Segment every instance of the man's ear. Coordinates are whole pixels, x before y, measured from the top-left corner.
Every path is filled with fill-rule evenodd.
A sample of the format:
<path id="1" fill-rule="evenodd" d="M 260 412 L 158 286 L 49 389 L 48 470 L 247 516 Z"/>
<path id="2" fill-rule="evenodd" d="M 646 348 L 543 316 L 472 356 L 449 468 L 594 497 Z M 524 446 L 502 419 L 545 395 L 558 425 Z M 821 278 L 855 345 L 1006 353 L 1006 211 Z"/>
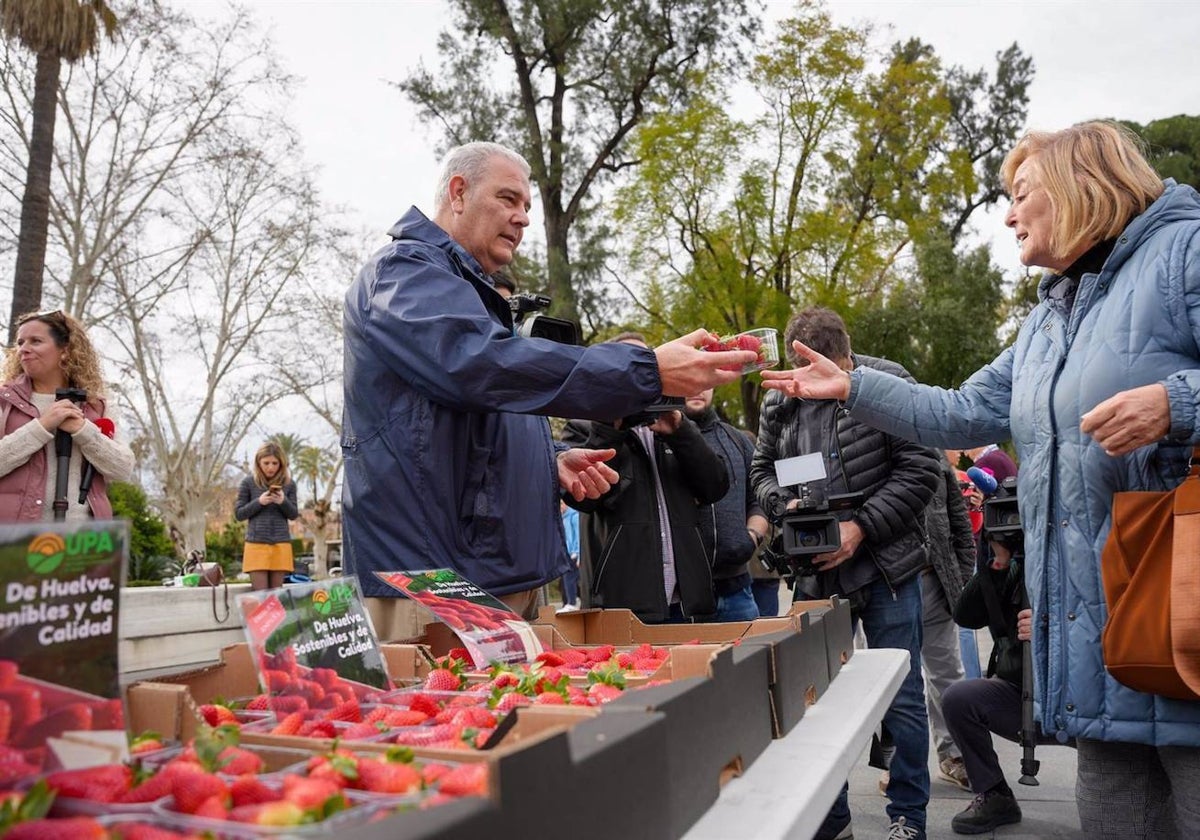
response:
<path id="1" fill-rule="evenodd" d="M 455 212 L 459 212 L 462 210 L 465 193 L 467 189 L 467 183 L 465 179 L 462 175 L 453 175 L 449 181 L 448 187 L 449 201 L 450 208 Z"/>

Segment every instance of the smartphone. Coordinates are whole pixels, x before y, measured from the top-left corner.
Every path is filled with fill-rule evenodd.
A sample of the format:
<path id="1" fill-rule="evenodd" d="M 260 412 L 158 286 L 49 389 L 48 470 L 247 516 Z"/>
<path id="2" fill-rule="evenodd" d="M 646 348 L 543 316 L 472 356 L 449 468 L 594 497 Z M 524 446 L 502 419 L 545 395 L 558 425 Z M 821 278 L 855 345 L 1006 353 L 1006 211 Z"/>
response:
<path id="1" fill-rule="evenodd" d="M 273 493 L 277 493 L 282 489 L 281 485 L 277 484 L 270 484 L 269 487 L 269 492 Z"/>

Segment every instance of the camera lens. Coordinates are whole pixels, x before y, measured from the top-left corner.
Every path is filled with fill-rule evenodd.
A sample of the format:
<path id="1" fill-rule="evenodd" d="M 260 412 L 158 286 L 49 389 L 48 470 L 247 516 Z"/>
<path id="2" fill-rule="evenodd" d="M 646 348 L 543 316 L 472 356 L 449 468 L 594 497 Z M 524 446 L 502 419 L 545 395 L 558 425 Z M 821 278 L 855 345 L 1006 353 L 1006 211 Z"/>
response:
<path id="1" fill-rule="evenodd" d="M 821 545 L 823 536 L 822 532 L 809 530 L 797 531 L 796 537 L 798 545 L 805 548 L 812 548 Z"/>

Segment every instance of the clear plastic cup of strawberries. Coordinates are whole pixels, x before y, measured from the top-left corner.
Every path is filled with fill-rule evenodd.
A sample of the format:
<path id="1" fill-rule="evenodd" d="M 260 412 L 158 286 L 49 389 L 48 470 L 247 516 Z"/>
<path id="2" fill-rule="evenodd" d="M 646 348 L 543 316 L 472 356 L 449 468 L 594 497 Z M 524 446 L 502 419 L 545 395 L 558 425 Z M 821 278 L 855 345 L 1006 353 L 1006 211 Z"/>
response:
<path id="1" fill-rule="evenodd" d="M 780 358 L 778 343 L 778 331 L 773 328 L 756 328 L 727 337 L 716 335 L 704 343 L 701 349 L 712 352 L 736 350 L 748 350 L 756 352 L 758 356 L 757 361 L 741 367 L 740 371 L 743 375 L 774 367 L 779 364 Z"/>

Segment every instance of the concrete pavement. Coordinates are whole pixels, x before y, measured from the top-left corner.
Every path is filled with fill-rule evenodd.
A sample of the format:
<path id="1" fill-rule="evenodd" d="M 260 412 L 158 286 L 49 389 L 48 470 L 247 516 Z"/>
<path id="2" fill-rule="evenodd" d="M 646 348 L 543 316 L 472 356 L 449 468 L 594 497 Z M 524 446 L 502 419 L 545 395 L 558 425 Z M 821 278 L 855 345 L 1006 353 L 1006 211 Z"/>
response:
<path id="1" fill-rule="evenodd" d="M 1058 746 L 1038 747 L 1037 757 L 1041 763 L 1036 787 L 1019 785 L 1021 750 L 1018 745 L 997 738 L 997 752 L 1006 777 L 1022 808 L 1023 821 L 974 837 L 999 840 L 1082 840 L 1074 797 L 1076 762 L 1074 749 Z M 889 823 L 884 810 L 887 800 L 878 790 L 880 771 L 867 765 L 868 756 L 866 751 L 850 775 L 850 803 L 854 836 L 858 840 L 885 840 Z M 927 813 L 927 840 L 947 840 L 964 837 L 954 833 L 950 827 L 952 817 L 968 805 L 972 797 L 970 793 L 937 778 L 936 755 L 930 750 L 931 797 Z"/>

